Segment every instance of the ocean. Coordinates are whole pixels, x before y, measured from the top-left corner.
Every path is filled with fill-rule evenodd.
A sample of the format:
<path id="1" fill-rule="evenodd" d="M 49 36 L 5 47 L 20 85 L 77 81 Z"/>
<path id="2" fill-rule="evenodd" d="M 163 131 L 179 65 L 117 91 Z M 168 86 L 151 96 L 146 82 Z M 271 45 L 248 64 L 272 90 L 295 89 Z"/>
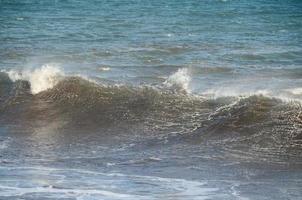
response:
<path id="1" fill-rule="evenodd" d="M 302 0 L 166 0 L 128 0 L 86 0 L 52 0 L 46 1 L 24 0 L 0 0 L 0 200 L 24 199 L 105 200 L 174 200 L 178 199 L 199 200 L 234 200 L 302 199 Z"/>

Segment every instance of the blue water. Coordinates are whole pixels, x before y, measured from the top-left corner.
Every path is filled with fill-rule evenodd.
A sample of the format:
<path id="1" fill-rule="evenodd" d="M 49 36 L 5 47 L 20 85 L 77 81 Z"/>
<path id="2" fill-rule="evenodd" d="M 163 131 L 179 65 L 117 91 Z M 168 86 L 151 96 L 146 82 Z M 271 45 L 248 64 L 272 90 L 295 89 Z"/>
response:
<path id="1" fill-rule="evenodd" d="M 292 78 L 297 81 L 296 75 L 300 73 L 302 46 L 302 6 L 300 1 L 217 1 L 212 1 L 112 1 L 15 1 L 1 1 L 0 68 L 5 69 L 12 69 L 37 68 L 50 63 L 59 65 L 66 73 L 79 74 L 118 81 L 136 83 L 155 83 L 174 72 L 179 68 L 189 68 L 193 71 L 191 89 L 201 92 L 219 88 L 223 85 L 228 88 L 234 87 L 238 82 L 242 82 L 244 89 L 238 89 L 240 94 L 244 90 L 252 93 L 258 90 L 272 89 L 274 93 L 280 93 L 279 89 L 297 88 L 302 82 L 292 84 Z M 260 82 L 254 86 L 241 80 L 249 78 L 249 82 Z M 229 83 L 230 78 L 236 79 L 236 83 Z M 111 70 L 103 72 L 103 67 Z M 263 74 L 269 77 L 262 78 Z M 276 77 L 277 80 L 270 80 Z"/>
<path id="2" fill-rule="evenodd" d="M 103 65 L 114 67 L 115 71 L 128 75 L 121 69 L 138 67 L 137 72 L 132 72 L 138 76 L 147 68 L 152 68 L 163 65 L 204 67 L 214 66 L 219 67 L 243 68 L 249 70 L 255 68 L 297 68 L 301 65 L 302 15 L 302 6 L 300 1 L 239 1 L 235 0 L 225 1 L 161 1 L 61 1 L 2 1 L 0 14 L 1 26 L 1 68 L 14 68 L 29 65 L 38 66 L 50 62 L 58 63 L 72 71 L 81 71 L 94 70 Z"/>
<path id="3" fill-rule="evenodd" d="M 23 0 L 0 0 L 0 199 L 231 199 L 300 199 L 302 184 L 301 132 L 302 128 L 301 104 L 302 100 L 302 1 L 298 0 L 168 0 L 106 1 L 53 0 L 45 1 Z M 68 82 L 67 77 L 81 77 Z M 137 89 L 146 86 L 148 91 Z"/>

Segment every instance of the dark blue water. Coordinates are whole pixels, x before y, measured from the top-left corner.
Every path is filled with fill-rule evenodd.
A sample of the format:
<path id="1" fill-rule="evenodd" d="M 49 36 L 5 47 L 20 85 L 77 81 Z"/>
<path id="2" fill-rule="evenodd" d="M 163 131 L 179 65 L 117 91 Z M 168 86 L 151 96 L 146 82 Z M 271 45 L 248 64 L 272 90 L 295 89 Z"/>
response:
<path id="1" fill-rule="evenodd" d="M 0 199 L 214 199 L 300 199 L 302 184 L 302 114 L 302 0 L 206 0 L 103 1 L 52 0 L 48 1 L 16 0 L 0 0 Z"/>

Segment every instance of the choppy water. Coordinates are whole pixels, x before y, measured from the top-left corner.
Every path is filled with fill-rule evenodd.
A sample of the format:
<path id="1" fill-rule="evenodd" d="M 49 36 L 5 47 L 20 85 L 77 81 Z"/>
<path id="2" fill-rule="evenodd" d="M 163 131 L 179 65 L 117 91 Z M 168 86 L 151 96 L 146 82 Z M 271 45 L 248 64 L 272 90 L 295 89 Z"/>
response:
<path id="1" fill-rule="evenodd" d="M 302 193 L 302 67 L 302 2 L 291 0 L 248 1 L 244 0 L 160 1 L 31 1 L 0 1 L 0 199 L 186 199 L 301 199 Z"/>

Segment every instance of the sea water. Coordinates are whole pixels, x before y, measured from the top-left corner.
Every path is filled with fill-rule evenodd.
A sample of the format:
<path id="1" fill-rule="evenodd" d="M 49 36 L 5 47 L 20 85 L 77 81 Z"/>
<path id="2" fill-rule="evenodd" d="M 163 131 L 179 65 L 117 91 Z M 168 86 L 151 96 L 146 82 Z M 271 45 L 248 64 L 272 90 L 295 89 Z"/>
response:
<path id="1" fill-rule="evenodd" d="M 297 0 L 258 0 L 254 1 L 240 0 L 135 1 L 57 0 L 44 1 L 24 0 L 0 0 L 0 199 L 172 199 L 302 199 L 302 107 L 302 2 Z"/>

